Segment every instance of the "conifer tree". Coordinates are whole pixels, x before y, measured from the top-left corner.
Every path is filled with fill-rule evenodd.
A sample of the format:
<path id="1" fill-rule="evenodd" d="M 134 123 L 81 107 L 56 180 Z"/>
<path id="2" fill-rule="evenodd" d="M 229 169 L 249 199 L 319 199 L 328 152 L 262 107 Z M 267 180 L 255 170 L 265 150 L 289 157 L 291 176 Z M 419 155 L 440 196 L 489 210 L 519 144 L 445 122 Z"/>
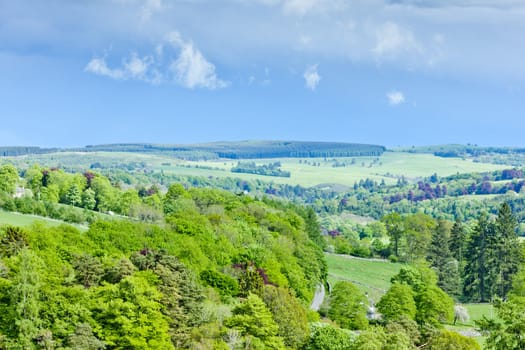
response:
<path id="1" fill-rule="evenodd" d="M 495 235 L 493 241 L 490 265 L 494 268 L 493 277 L 494 282 L 492 286 L 492 294 L 504 298 L 512 287 L 512 277 L 517 273 L 522 259 L 520 249 L 520 244 L 516 234 L 517 222 L 508 203 L 503 203 L 500 208 L 498 214 L 495 224 Z"/>
<path id="2" fill-rule="evenodd" d="M 463 293 L 466 298 L 473 301 L 485 302 L 489 300 L 490 287 L 488 262 L 490 246 L 490 242 L 494 233 L 494 226 L 486 213 L 482 213 L 479 218 L 475 227 L 471 234 L 467 247 L 465 257 L 467 261 L 463 272 L 464 278 Z"/>
<path id="3" fill-rule="evenodd" d="M 449 294 L 456 295 L 459 293 L 459 287 L 460 281 L 458 267 L 458 262 L 453 257 L 449 247 L 449 235 L 450 229 L 447 221 L 443 220 L 438 220 L 438 225 L 432 233 L 432 240 L 428 252 L 427 259 L 429 262 L 431 267 L 436 270 L 438 280 L 437 285 Z"/>
<path id="4" fill-rule="evenodd" d="M 465 249 L 465 245 L 467 238 L 467 233 L 465 228 L 459 217 L 457 217 L 455 222 L 450 232 L 449 248 L 453 257 L 462 265 L 464 259 Z"/>

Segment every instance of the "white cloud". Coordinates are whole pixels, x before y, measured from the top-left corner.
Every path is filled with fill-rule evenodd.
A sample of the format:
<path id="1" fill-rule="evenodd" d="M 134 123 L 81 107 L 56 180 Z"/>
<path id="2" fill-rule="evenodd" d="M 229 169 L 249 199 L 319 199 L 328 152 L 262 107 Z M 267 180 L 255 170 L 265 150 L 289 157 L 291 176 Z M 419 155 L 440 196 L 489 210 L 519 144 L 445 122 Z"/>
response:
<path id="1" fill-rule="evenodd" d="M 318 74 L 317 69 L 318 65 L 316 64 L 317 65 L 312 65 L 307 68 L 303 75 L 303 76 L 305 80 L 306 87 L 312 90 L 315 90 L 319 83 L 322 77 Z"/>
<path id="2" fill-rule="evenodd" d="M 141 6 L 140 11 L 140 17 L 142 21 L 149 21 L 154 13 L 160 11 L 162 8 L 162 4 L 161 0 L 145 0 L 143 5 Z"/>
<path id="3" fill-rule="evenodd" d="M 180 56 L 170 64 L 170 69 L 175 75 L 177 82 L 183 86 L 192 89 L 198 87 L 202 87 L 210 89 L 215 89 L 227 87 L 229 83 L 218 78 L 215 72 L 215 66 L 206 59 L 199 50 L 194 47 L 193 43 L 189 42 L 183 42 Z"/>
<path id="4" fill-rule="evenodd" d="M 124 72 L 120 69 L 112 69 L 108 67 L 105 61 L 105 58 L 94 58 L 85 66 L 85 71 L 93 73 L 98 75 L 105 76 L 115 79 L 124 79 Z"/>
<path id="5" fill-rule="evenodd" d="M 386 22 L 379 27 L 376 31 L 376 45 L 373 51 L 379 58 L 384 57 L 394 57 L 404 52 L 416 51 L 420 51 L 417 41 L 414 35 L 410 30 L 403 28 L 397 24 L 392 22 Z"/>
<path id="6" fill-rule="evenodd" d="M 394 105 L 393 106 L 401 104 L 405 102 L 405 98 L 404 94 L 400 91 L 398 91 L 394 90 L 386 94 L 386 96 L 390 105 Z"/>
<path id="7" fill-rule="evenodd" d="M 171 45 L 157 44 L 154 49 L 155 54 L 140 57 L 134 51 L 130 56 L 123 59 L 121 67 L 111 68 L 107 65 L 105 58 L 94 58 L 85 66 L 85 71 L 95 74 L 112 78 L 118 80 L 136 80 L 154 84 L 173 82 L 190 89 L 197 88 L 219 89 L 229 86 L 229 82 L 219 79 L 215 71 L 215 65 L 207 60 L 191 41 L 184 41 L 179 32 L 170 32 L 165 40 Z"/>

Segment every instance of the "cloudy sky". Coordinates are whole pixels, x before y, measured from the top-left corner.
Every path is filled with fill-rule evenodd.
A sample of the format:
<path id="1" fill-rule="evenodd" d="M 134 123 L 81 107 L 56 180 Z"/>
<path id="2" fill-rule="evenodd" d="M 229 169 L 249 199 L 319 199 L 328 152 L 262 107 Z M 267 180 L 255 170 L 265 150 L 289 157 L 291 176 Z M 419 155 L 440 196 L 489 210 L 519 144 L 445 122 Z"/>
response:
<path id="1" fill-rule="evenodd" d="M 0 145 L 79 146 L 90 144 L 125 142 L 184 143 L 224 140 L 279 139 L 360 142 L 391 146 L 448 143 L 525 146 L 525 0 L 75 0 L 0 0 Z"/>

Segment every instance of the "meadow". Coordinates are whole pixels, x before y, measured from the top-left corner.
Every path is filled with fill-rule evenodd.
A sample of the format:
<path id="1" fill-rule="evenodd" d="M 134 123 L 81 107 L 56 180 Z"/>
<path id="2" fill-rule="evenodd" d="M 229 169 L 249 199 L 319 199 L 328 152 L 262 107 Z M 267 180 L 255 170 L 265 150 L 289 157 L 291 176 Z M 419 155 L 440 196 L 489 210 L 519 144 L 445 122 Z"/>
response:
<path id="1" fill-rule="evenodd" d="M 85 169 L 96 163 L 105 168 L 115 168 L 123 165 L 143 171 L 163 172 L 169 174 L 226 178 L 231 177 L 240 178 L 246 180 L 257 180 L 310 187 L 326 184 L 338 184 L 346 186 L 352 186 L 357 182 L 368 178 L 379 182 L 383 181 L 387 184 L 395 184 L 400 176 L 410 180 L 426 177 L 436 173 L 440 176 L 446 176 L 459 173 L 494 171 L 506 168 L 509 166 L 475 162 L 469 159 L 437 157 L 431 154 L 424 154 L 389 151 L 378 157 L 325 158 L 283 158 L 261 159 L 253 160 L 259 165 L 281 162 L 281 169 L 291 173 L 291 178 L 276 177 L 230 172 L 231 168 L 237 165 L 238 160 L 224 159 L 193 161 L 179 159 L 163 154 L 155 154 L 120 152 L 66 152 L 5 158 L 19 166 L 37 163 L 43 166 L 57 166 L 74 169 Z"/>
<path id="2" fill-rule="evenodd" d="M 42 223 L 48 226 L 54 227 L 59 226 L 65 224 L 71 225 L 82 230 L 86 230 L 88 228 L 86 226 L 67 223 L 63 221 L 44 217 L 35 215 L 16 213 L 18 212 L 7 212 L 0 209 L 0 225 L 10 225 L 23 227 L 27 227 L 31 226 L 36 223 Z"/>

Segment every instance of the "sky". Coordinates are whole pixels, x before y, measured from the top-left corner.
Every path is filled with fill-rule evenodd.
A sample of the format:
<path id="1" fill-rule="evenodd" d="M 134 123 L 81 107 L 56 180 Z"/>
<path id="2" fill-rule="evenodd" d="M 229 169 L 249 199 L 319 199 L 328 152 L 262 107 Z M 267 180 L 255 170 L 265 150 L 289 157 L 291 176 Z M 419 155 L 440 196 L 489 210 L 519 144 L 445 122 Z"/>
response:
<path id="1" fill-rule="evenodd" d="M 71 147 L 108 143 L 139 142 L 170 144 L 218 141 L 265 140 L 338 141 L 378 144 L 388 147 L 453 143 L 498 146 L 525 146 L 525 0 L 50 0 L 0 0 L 0 145 Z"/>

